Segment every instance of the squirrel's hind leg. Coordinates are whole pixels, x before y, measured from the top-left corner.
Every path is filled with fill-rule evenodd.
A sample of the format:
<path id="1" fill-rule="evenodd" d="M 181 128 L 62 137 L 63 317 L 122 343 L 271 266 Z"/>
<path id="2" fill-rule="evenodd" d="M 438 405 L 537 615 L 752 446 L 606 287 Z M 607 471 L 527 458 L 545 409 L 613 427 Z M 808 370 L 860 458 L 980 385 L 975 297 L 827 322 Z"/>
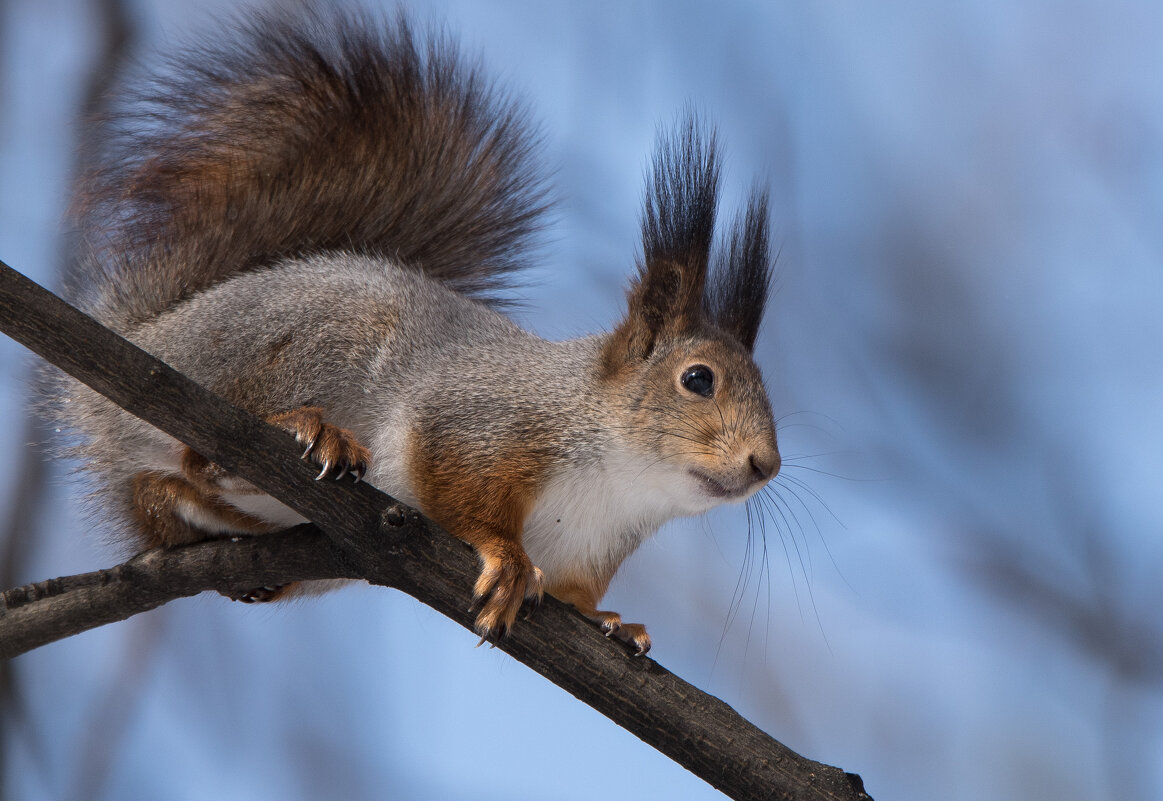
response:
<path id="1" fill-rule="evenodd" d="M 281 528 L 277 524 L 242 510 L 224 498 L 224 494 L 241 497 L 263 495 L 260 491 L 186 446 L 182 451 L 177 473 L 149 470 L 139 472 L 132 478 L 131 499 L 132 513 L 145 548 L 178 546 L 222 536 L 263 534 Z M 331 473 L 337 480 L 350 473 L 358 480 L 366 473 L 371 453 L 348 431 L 323 421 L 323 411 L 317 407 L 302 407 L 267 417 L 267 421 L 292 433 L 306 449 L 303 454 L 321 468 L 319 479 Z M 295 592 L 296 583 L 272 587 L 263 587 L 230 594 L 231 599 L 251 603 L 277 600 Z"/>
<path id="2" fill-rule="evenodd" d="M 139 472 L 133 477 L 131 494 L 132 511 L 145 548 L 168 547 L 192 543 L 229 533 L 258 534 L 273 530 L 270 525 L 259 519 L 241 511 L 182 476 L 151 470 Z"/>
<path id="3" fill-rule="evenodd" d="M 145 548 L 172 547 L 233 534 L 260 534 L 269 532 L 275 527 L 232 506 L 196 482 L 182 476 L 156 471 L 142 471 L 134 476 L 131 495 L 132 511 Z M 229 594 L 230 599 L 248 603 L 274 601 L 286 596 L 296 586 L 292 584 L 260 587 Z M 217 468 L 188 449 L 182 464 L 203 462 L 209 470 Z"/>

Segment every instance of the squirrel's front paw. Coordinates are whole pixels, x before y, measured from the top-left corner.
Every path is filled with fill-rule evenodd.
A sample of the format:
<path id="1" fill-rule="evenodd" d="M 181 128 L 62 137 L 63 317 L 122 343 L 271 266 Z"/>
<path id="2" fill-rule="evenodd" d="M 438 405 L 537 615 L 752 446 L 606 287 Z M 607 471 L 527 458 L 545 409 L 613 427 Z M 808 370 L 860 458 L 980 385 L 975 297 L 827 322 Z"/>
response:
<path id="1" fill-rule="evenodd" d="M 305 447 L 302 458 L 310 458 L 321 470 L 315 480 L 322 479 L 331 472 L 337 480 L 350 473 L 354 475 L 355 482 L 360 481 L 366 473 L 370 459 L 370 451 L 359 442 L 351 431 L 324 422 L 322 409 L 318 407 L 303 407 L 271 416 L 269 422 L 293 434 L 298 442 Z"/>
<path id="2" fill-rule="evenodd" d="M 541 570 L 532 564 L 520 546 L 489 553 L 481 553 L 483 567 L 474 589 L 474 609 L 480 609 L 475 625 L 475 630 L 481 637 L 481 643 L 503 636 L 512 628 L 519 611 L 526 599 L 536 604 L 542 599 L 544 578 Z"/>

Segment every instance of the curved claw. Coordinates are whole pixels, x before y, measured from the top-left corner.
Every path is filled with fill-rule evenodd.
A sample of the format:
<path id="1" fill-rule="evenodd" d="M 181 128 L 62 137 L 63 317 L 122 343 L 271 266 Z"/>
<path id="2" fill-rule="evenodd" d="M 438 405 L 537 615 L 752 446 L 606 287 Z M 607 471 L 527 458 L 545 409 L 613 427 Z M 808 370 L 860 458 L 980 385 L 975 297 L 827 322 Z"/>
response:
<path id="1" fill-rule="evenodd" d="M 315 480 L 317 481 L 322 479 L 327 473 L 330 469 L 331 465 L 331 461 L 325 461 L 322 466 L 320 473 L 316 476 Z"/>
<path id="2" fill-rule="evenodd" d="M 531 620 L 541 603 L 541 596 L 534 596 L 526 598 L 522 605 L 524 612 L 522 619 L 526 621 Z"/>
<path id="3" fill-rule="evenodd" d="M 307 458 L 314 448 L 319 438 L 317 437 L 311 439 L 308 443 L 300 458 L 303 459 L 307 459 Z"/>
<path id="4" fill-rule="evenodd" d="M 335 476 L 335 480 L 337 481 L 341 479 L 350 472 L 349 466 L 345 463 L 344 463 L 341 470 L 338 475 Z"/>

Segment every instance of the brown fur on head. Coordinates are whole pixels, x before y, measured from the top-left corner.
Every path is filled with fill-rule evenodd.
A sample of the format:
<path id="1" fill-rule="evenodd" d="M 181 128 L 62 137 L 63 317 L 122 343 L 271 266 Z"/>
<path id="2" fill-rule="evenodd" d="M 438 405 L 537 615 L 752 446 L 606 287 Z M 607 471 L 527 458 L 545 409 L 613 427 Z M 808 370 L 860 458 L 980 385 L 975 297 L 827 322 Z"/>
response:
<path id="1" fill-rule="evenodd" d="M 673 466 L 682 465 L 695 480 L 697 491 L 707 499 L 704 508 L 749 496 L 778 471 L 780 464 L 771 409 L 759 371 L 748 353 L 733 339 L 707 334 L 664 341 L 638 370 L 628 424 L 639 443 Z"/>
<path id="2" fill-rule="evenodd" d="M 642 219 L 643 255 L 628 294 L 628 314 L 611 335 L 602 357 L 606 377 L 626 387 L 640 432 L 652 432 L 654 449 L 664 457 L 682 457 L 707 494 L 725 499 L 741 497 L 777 472 L 780 464 L 770 406 L 752 352 L 765 305 L 772 266 L 768 243 L 767 192 L 754 188 L 745 211 L 736 217 L 726 242 L 714 249 L 714 228 L 718 201 L 719 169 L 715 132 L 704 132 L 691 114 L 673 132 L 661 134 L 648 179 Z"/>

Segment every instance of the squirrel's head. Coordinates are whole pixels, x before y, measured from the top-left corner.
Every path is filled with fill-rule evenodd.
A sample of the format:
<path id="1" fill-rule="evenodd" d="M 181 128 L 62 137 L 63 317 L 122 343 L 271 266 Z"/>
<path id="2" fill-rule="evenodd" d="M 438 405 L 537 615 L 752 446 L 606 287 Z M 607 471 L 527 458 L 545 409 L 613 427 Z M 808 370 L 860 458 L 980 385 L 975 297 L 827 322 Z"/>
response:
<path id="1" fill-rule="evenodd" d="M 628 313 L 606 343 L 602 361 L 605 377 L 624 400 L 635 445 L 646 448 L 683 513 L 696 513 L 723 502 L 746 500 L 777 473 L 780 463 L 771 406 L 752 353 L 763 313 L 772 267 L 768 238 L 767 193 L 754 188 L 745 211 L 737 216 L 725 241 L 713 248 L 719 172 L 714 133 L 705 133 L 691 116 L 676 131 L 661 136 L 647 184 L 642 220 L 644 249 L 628 294 Z"/>

